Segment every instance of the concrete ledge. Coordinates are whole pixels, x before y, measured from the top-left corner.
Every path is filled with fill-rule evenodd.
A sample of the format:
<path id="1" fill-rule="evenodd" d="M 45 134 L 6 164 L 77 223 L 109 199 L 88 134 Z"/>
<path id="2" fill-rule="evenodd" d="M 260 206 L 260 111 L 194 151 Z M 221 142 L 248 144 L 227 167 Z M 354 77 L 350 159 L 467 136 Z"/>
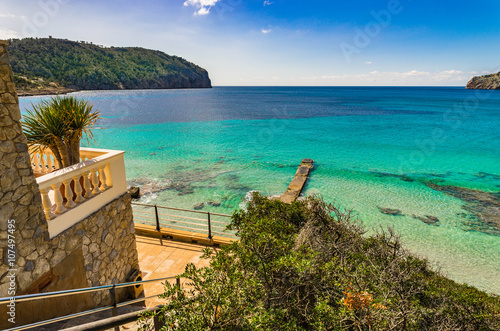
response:
<path id="1" fill-rule="evenodd" d="M 280 196 L 280 200 L 285 203 L 290 204 L 298 198 L 305 185 L 307 181 L 308 177 L 310 171 L 313 166 L 313 159 L 303 159 L 300 165 L 297 170 L 294 178 L 289 185 L 286 192 Z"/>
<path id="2" fill-rule="evenodd" d="M 168 228 L 161 228 L 159 233 L 155 226 L 137 223 L 135 223 L 136 234 L 150 237 L 159 238 L 168 238 L 177 241 L 202 244 L 203 245 L 209 245 L 213 246 L 222 245 L 228 245 L 238 240 L 219 236 L 213 236 L 212 240 L 208 239 L 206 234 L 202 234 L 183 230 L 179 230 Z"/>

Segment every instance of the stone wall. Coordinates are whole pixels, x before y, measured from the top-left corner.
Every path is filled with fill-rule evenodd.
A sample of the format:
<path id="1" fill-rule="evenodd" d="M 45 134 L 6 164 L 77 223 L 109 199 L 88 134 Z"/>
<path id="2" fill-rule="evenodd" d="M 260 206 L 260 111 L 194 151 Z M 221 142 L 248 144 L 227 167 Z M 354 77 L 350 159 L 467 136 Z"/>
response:
<path id="1" fill-rule="evenodd" d="M 136 247 L 130 194 L 126 193 L 87 218 L 77 224 L 31 252 L 26 258 L 20 256 L 17 263 L 19 268 L 23 270 L 19 275 L 19 285 L 25 289 L 17 295 L 44 292 L 49 292 L 70 289 L 113 284 L 128 281 L 135 270 L 139 269 Z M 110 294 L 107 290 L 92 293 L 44 300 L 28 303 L 20 303 L 16 305 L 16 320 L 24 324 L 70 314 L 97 307 L 111 304 Z M 117 300 L 121 301 L 132 296 L 132 288 L 117 290 Z M 30 273 L 36 272 L 33 267 L 35 259 L 39 261 L 42 269 L 36 274 L 43 273 L 32 283 Z M 3 324 L 0 320 L 0 327 L 10 326 Z M 0 309 L 0 315 L 5 314 L 4 310 Z"/>
<path id="2" fill-rule="evenodd" d="M 16 295 L 65 290 L 69 289 L 113 284 L 128 281 L 132 273 L 139 269 L 130 195 L 126 193 L 57 236 L 50 239 L 41 201 L 38 185 L 33 175 L 26 139 L 22 132 L 20 121 L 21 117 L 11 69 L 6 49 L 7 42 L 0 40 L 0 206 L 0 297 L 9 297 L 11 268 L 15 270 Z M 12 327 L 80 311 L 110 303 L 109 292 L 97 292 L 90 294 L 44 300 L 36 303 L 16 303 L 15 324 L 8 322 L 6 316 L 6 305 L 0 305 L 0 329 Z M 9 266 L 8 253 L 8 232 L 9 220 L 15 224 L 14 232 L 16 257 L 14 266 Z M 117 294 L 121 300 L 129 294 L 125 289 Z M 56 218 L 49 222 L 58 222 Z"/>
<path id="3" fill-rule="evenodd" d="M 35 247 L 42 247 L 48 249 L 48 245 L 44 246 L 48 237 L 47 224 L 44 217 L 38 185 L 33 174 L 28 153 L 27 142 L 20 123 L 21 116 L 16 92 L 8 56 L 6 49 L 7 42 L 0 40 L 0 172 L 1 176 L 0 183 L 0 255 L 2 262 L 0 266 L 0 297 L 7 296 L 9 284 L 7 279 L 9 267 L 7 263 L 8 237 L 8 221 L 12 219 L 15 223 L 15 230 L 13 234 L 15 238 L 18 261 L 24 262 L 27 260 L 20 257 L 27 257 Z M 31 259 L 27 267 L 31 269 L 29 279 L 24 278 L 18 289 L 22 289 L 41 275 L 44 267 L 35 259 Z M 22 276 L 23 272 L 19 272 L 18 276 Z"/>

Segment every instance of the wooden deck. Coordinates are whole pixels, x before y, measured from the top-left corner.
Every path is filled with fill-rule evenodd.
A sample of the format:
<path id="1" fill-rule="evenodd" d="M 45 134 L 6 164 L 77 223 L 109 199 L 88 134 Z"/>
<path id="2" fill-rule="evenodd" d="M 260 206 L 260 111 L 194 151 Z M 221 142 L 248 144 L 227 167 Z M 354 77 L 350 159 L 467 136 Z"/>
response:
<path id="1" fill-rule="evenodd" d="M 184 271 L 187 264 L 192 263 L 198 267 L 209 266 L 209 261 L 205 259 L 201 259 L 203 249 L 208 246 L 197 244 L 163 239 L 163 245 L 161 245 L 158 238 L 136 235 L 136 239 L 138 254 L 140 268 L 142 272 L 144 280 L 160 278 L 179 275 Z M 144 293 L 145 297 L 161 293 L 164 287 L 160 282 L 144 283 Z M 146 307 L 152 307 L 162 303 L 162 300 L 158 298 L 146 300 Z M 173 279 L 170 283 L 175 283 L 175 279 Z M 181 283 L 186 282 L 182 278 Z M 186 286 L 186 284 L 181 285 Z"/>

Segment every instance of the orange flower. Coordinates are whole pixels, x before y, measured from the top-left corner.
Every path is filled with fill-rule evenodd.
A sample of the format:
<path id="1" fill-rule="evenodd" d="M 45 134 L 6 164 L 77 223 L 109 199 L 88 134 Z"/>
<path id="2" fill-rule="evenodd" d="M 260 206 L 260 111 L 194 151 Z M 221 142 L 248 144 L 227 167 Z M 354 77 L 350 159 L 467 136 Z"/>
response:
<path id="1" fill-rule="evenodd" d="M 351 292 L 350 288 L 347 289 L 348 292 L 343 292 L 346 296 L 343 301 L 343 304 L 350 310 L 356 309 L 357 310 L 367 308 L 369 307 L 369 305 L 373 300 L 372 294 L 370 294 L 366 291 L 362 292 Z"/>

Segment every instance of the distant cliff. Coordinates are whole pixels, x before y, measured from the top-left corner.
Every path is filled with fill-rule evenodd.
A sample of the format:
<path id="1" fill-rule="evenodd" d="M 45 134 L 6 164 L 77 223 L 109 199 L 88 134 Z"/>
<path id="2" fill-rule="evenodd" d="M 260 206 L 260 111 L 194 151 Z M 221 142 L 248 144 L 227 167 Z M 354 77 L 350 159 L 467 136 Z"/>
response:
<path id="1" fill-rule="evenodd" d="M 469 89 L 500 89 L 500 72 L 497 72 L 499 73 L 480 76 L 476 76 L 474 77 L 467 83 L 466 88 Z"/>
<path id="2" fill-rule="evenodd" d="M 211 82 L 206 70 L 180 57 L 168 55 L 163 52 L 135 47 L 106 47 L 95 45 L 91 43 L 49 38 L 10 39 L 9 53 L 17 87 L 21 95 L 33 94 L 60 93 L 76 90 L 151 89 L 194 88 L 211 88 Z"/>

